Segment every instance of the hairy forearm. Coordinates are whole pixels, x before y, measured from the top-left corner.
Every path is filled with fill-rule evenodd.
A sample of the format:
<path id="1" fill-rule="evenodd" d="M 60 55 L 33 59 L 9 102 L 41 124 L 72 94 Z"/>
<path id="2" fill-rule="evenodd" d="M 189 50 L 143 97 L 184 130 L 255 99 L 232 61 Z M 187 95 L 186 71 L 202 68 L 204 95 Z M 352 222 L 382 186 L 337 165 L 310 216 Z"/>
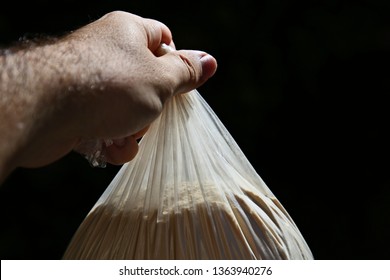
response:
<path id="1" fill-rule="evenodd" d="M 31 116 L 35 115 L 41 95 L 38 89 L 40 82 L 32 83 L 35 77 L 31 77 L 31 73 L 37 71 L 32 64 L 30 50 L 23 49 L 14 51 L 10 50 L 3 51 L 3 55 L 0 58 L 1 71 L 0 80 L 0 130 L 2 134 L 2 139 L 0 149 L 0 170 L 1 174 L 0 179 L 7 175 L 15 164 L 15 155 L 19 149 L 23 146 L 23 139 L 26 139 L 32 129 Z"/>
<path id="2" fill-rule="evenodd" d="M 0 181 L 13 169 L 19 165 L 24 151 L 29 149 L 29 146 L 33 145 L 40 133 L 46 133 L 51 128 L 46 127 L 53 111 L 58 111 L 60 106 L 64 106 L 64 102 L 59 102 L 59 99 L 63 98 L 66 93 L 66 88 L 71 84 L 67 80 L 68 75 L 64 69 L 64 64 L 69 58 L 65 59 L 68 54 L 69 50 L 68 46 L 58 47 L 62 45 L 57 43 L 54 49 L 51 42 L 45 44 L 25 46 L 22 48 L 3 50 L 0 59 L 0 131 L 2 139 L 0 145 Z M 58 125 L 62 125 L 61 120 L 59 120 Z"/>

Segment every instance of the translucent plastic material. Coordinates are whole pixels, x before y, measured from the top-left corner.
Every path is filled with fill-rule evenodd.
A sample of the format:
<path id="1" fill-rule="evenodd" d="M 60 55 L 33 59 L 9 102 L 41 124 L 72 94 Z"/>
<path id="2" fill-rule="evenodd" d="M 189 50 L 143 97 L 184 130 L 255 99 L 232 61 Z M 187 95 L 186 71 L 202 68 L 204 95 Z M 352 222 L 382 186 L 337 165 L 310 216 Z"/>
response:
<path id="1" fill-rule="evenodd" d="M 176 96 L 169 101 L 160 117 L 153 123 L 141 142 L 139 152 L 134 160 L 123 166 L 81 225 L 72 240 L 64 256 L 67 259 L 312 259 L 311 251 L 292 219 L 248 161 L 232 137 L 202 97 L 195 89 L 189 93 Z"/>

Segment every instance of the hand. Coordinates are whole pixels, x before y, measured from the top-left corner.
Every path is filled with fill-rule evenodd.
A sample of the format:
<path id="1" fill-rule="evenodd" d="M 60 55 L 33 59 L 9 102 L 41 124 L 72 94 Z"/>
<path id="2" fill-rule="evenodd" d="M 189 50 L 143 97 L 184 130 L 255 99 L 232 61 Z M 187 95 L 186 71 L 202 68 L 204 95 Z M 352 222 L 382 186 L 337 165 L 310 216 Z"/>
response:
<path id="1" fill-rule="evenodd" d="M 159 56 L 159 47 L 163 43 L 174 47 L 170 30 L 163 23 L 124 12 L 112 12 L 93 22 L 54 42 L 16 51 L 0 56 L 1 97 L 0 102 L 1 119 L 6 121 L 0 126 L 1 135 L 7 135 L 1 140 L 7 144 L 0 151 L 0 170 L 9 171 L 18 166 L 35 167 L 48 164 L 58 159 L 73 149 L 84 139 L 114 139 L 114 144 L 107 149 L 107 161 L 116 164 L 121 164 L 130 160 L 134 157 L 138 149 L 136 138 L 142 136 L 148 126 L 161 112 L 165 102 L 175 94 L 184 93 L 198 87 L 214 74 L 216 67 L 216 60 L 205 52 L 184 50 L 175 51 Z M 22 84 L 19 80 L 21 74 L 25 79 Z M 11 98 L 12 102 L 5 105 L 7 99 Z M 17 124 L 18 129 L 12 129 Z"/>

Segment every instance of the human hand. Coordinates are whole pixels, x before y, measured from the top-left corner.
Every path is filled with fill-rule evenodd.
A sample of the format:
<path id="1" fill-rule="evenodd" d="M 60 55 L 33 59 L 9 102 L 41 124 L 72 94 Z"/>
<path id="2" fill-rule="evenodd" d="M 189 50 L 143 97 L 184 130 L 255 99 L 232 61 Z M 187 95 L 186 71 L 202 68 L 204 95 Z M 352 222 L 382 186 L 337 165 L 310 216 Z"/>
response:
<path id="1" fill-rule="evenodd" d="M 125 96 L 118 96 L 119 106 L 127 106 L 119 111 L 123 113 L 116 116 L 112 115 L 112 107 L 106 103 L 96 107 L 102 112 L 107 111 L 104 115 L 119 119 L 113 120 L 114 126 L 97 128 L 93 129 L 103 129 L 102 133 L 107 133 L 109 129 L 116 129 L 112 133 L 115 137 L 113 144 L 105 147 L 105 156 L 108 162 L 120 164 L 130 160 L 134 157 L 138 150 L 137 138 L 141 137 L 146 131 L 147 126 L 161 111 L 166 99 L 177 93 L 185 92 L 197 87 L 213 74 L 216 68 L 216 62 L 212 57 L 203 52 L 185 51 L 178 51 L 171 55 L 161 56 L 159 49 L 162 43 L 174 46 L 169 29 L 161 23 L 150 19 L 144 19 L 128 13 L 114 12 L 87 26 L 73 34 L 70 38 L 83 41 L 87 38 L 88 44 L 94 46 L 100 45 L 102 53 L 119 47 L 118 60 L 112 61 L 112 57 L 107 55 L 108 60 L 103 65 L 106 75 L 108 65 L 113 70 L 108 78 L 102 79 L 115 87 L 121 86 L 119 94 Z M 111 90 L 108 94 L 109 103 L 112 99 Z M 97 28 L 100 36 L 93 36 Z M 106 47 L 101 43 L 105 40 Z M 96 125 L 101 127 L 101 121 Z M 92 61 L 98 62 L 100 60 L 96 59 Z M 124 125 L 123 129 L 120 125 Z"/>
<path id="2" fill-rule="evenodd" d="M 28 111 L 18 110 L 18 116 L 8 116 L 11 121 L 20 123 L 27 128 L 18 134 L 11 133 L 12 138 L 17 138 L 10 151 L 7 162 L 13 168 L 18 166 L 33 167 L 45 165 L 58 159 L 79 145 L 83 139 L 114 139 L 114 144 L 106 149 L 106 161 L 115 164 L 121 164 L 132 159 L 138 150 L 137 138 L 141 137 L 149 125 L 161 112 L 165 102 L 175 94 L 184 93 L 198 87 L 214 74 L 216 67 L 216 60 L 205 52 L 185 50 L 175 51 L 159 56 L 159 47 L 164 43 L 174 47 L 170 30 L 163 23 L 124 12 L 113 12 L 73 32 L 54 43 L 34 47 L 21 54 L 17 52 L 8 58 L 9 61 L 22 58 L 26 60 L 26 73 L 31 75 L 22 89 L 16 87 L 23 100 L 28 99 L 30 103 L 20 106 L 30 106 Z M 2 94 L 7 94 L 8 87 L 1 87 Z M 12 77 L 5 80 L 4 85 L 12 83 Z M 33 96 L 33 101 L 25 96 Z"/>

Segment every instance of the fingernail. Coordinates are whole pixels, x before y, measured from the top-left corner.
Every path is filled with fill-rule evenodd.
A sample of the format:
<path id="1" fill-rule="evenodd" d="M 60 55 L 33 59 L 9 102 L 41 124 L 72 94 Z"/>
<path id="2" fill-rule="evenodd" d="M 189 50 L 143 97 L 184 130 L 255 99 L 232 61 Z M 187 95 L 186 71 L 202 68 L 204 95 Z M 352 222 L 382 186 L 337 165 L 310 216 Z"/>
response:
<path id="1" fill-rule="evenodd" d="M 204 52 L 201 56 L 200 60 L 202 65 L 202 76 L 207 79 L 208 78 L 209 78 L 215 74 L 217 67 L 217 62 L 215 58 L 209 54 L 205 53 Z"/>

